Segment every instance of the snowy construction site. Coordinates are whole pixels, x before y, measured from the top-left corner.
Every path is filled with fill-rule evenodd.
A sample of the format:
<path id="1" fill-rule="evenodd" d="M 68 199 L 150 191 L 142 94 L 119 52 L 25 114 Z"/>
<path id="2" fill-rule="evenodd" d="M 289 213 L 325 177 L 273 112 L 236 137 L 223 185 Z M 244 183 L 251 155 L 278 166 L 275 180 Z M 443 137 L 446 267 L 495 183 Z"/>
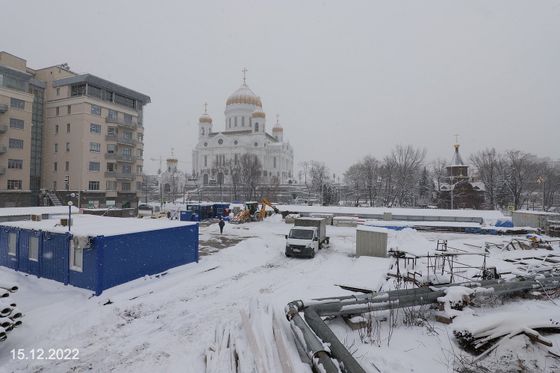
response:
<path id="1" fill-rule="evenodd" d="M 198 225 L 198 260 L 106 289 L 96 296 L 92 291 L 0 266 L 0 326 L 0 364 L 5 372 L 81 372 L 85 371 L 186 372 L 226 373 L 231 372 L 555 372 L 560 371 L 560 241 L 533 227 L 499 226 L 506 217 L 498 211 L 422 210 L 277 206 L 290 214 L 272 214 L 261 221 L 249 221 L 239 224 L 227 223 L 221 235 L 217 220 Z M 298 218 L 320 223 L 325 232 L 303 225 L 298 229 Z M 158 230 L 168 223 L 175 233 L 180 224 L 165 219 L 158 223 Z M 148 242 L 154 251 L 160 250 L 162 235 Z M 68 358 L 49 358 L 49 350 L 62 351 Z M 297 236 L 311 230 L 316 236 Z M 134 223 L 142 219 L 122 219 Z"/>

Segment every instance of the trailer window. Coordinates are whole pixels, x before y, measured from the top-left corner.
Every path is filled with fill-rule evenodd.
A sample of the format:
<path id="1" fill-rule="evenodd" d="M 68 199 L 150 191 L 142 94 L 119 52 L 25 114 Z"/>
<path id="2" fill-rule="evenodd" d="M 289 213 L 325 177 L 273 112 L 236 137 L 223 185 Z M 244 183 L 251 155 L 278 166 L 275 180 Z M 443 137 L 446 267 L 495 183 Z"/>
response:
<path id="1" fill-rule="evenodd" d="M 17 238 L 16 233 L 9 233 L 8 238 L 8 255 L 15 256 L 16 256 L 16 248 Z"/>
<path id="2" fill-rule="evenodd" d="M 75 247 L 72 241 L 70 241 L 70 269 L 76 271 L 82 272 L 83 268 L 83 250 L 84 249 Z"/>
<path id="3" fill-rule="evenodd" d="M 38 261 L 38 254 L 39 242 L 38 237 L 31 236 L 29 239 L 29 260 L 36 261 Z"/>

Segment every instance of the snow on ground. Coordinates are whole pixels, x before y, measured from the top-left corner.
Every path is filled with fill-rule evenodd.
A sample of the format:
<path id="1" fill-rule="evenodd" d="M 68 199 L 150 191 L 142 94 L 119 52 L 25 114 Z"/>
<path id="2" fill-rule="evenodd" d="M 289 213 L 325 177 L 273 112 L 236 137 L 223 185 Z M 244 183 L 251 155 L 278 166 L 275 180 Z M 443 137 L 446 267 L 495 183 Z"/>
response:
<path id="1" fill-rule="evenodd" d="M 378 289 L 384 284 L 391 259 L 355 257 L 355 228 L 327 226 L 327 235 L 331 236 L 330 247 L 320 251 L 314 259 L 285 258 L 285 237 L 290 228 L 277 214 L 262 222 L 236 225 L 227 224 L 221 237 L 217 224 L 200 227 L 200 242 L 207 252 L 199 262 L 175 268 L 159 276 L 148 276 L 105 291 L 101 296 L 95 297 L 88 291 L 37 278 L 0 267 L 0 282 L 17 283 L 21 289 L 11 297 L 24 313 L 23 326 L 11 332 L 7 340 L 0 344 L 0 364 L 4 371 L 23 372 L 33 371 L 64 372 L 70 371 L 205 372 L 205 354 L 216 339 L 216 328 L 220 331 L 226 325 L 241 325 L 242 314 L 254 314 L 255 309 L 270 309 L 279 319 L 288 339 L 288 355 L 293 358 L 295 369 L 304 373 L 310 370 L 297 359 L 290 328 L 283 314 L 284 306 L 290 301 L 352 294 L 334 285 L 346 285 Z M 355 355 L 368 372 L 378 372 L 372 363 L 383 372 L 452 372 L 454 354 L 458 348 L 453 341 L 453 325 L 434 324 L 432 317 L 430 325 L 422 324 L 389 328 L 389 322 L 380 322 L 377 337 L 360 336 L 360 332 L 352 331 L 340 320 L 330 321 L 334 331 Z M 390 241 L 404 250 L 409 249 L 418 254 L 435 249 L 437 239 L 448 239 L 449 245 L 458 249 L 482 252 L 485 241 L 500 242 L 507 237 L 441 233 L 420 233 L 406 228 Z M 78 348 L 80 360 L 19 361 L 11 359 L 10 350 L 19 348 L 28 351 L 33 348 Z M 537 309 L 560 313 L 556 305 L 546 301 L 525 301 L 465 311 L 457 320 L 473 319 L 481 315 L 516 308 L 528 312 Z M 496 252 L 495 263 L 502 265 L 501 256 L 514 255 L 522 256 L 526 252 Z M 263 344 L 271 344 L 270 333 L 262 333 Z M 252 317 L 260 324 L 267 318 Z M 558 337 L 551 337 L 557 347 L 560 343 Z"/>

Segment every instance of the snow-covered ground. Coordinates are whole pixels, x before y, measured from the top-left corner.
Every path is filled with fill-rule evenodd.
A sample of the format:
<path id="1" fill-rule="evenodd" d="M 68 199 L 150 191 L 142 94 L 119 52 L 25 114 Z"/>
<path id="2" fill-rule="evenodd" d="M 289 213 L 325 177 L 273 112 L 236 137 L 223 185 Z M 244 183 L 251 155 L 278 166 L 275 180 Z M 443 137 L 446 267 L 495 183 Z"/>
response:
<path id="1" fill-rule="evenodd" d="M 206 372 L 205 359 L 221 331 L 242 324 L 246 314 L 268 309 L 275 315 L 288 342 L 284 356 L 289 356 L 294 371 L 309 372 L 309 368 L 299 361 L 289 325 L 283 314 L 285 305 L 293 300 L 352 294 L 336 286 L 340 284 L 376 289 L 389 286 L 385 278 L 393 260 L 381 258 L 355 257 L 355 228 L 329 226 L 330 247 L 319 252 L 314 259 L 297 259 L 284 257 L 285 236 L 290 227 L 276 214 L 262 222 L 237 225 L 227 224 L 222 237 L 216 224 L 200 228 L 200 241 L 206 252 L 199 262 L 175 268 L 163 275 L 146 277 L 105 291 L 100 297 L 92 296 L 91 292 L 16 272 L 0 267 L 0 283 L 17 283 L 21 289 L 9 298 L 24 312 L 23 325 L 10 333 L 7 340 L 0 343 L 0 370 L 19 372 L 39 371 L 58 372 L 76 371 L 191 372 Z M 453 370 L 453 360 L 459 349 L 453 339 L 453 328 L 468 325 L 481 316 L 501 314 L 503 318 L 517 312 L 560 318 L 560 308 L 549 300 L 525 300 L 465 310 L 449 325 L 435 323 L 432 316 L 427 324 L 389 326 L 389 322 L 380 322 L 374 336 L 351 330 L 340 320 L 331 321 L 330 326 L 368 372 L 448 372 Z M 390 245 L 418 254 L 435 250 L 437 239 L 447 239 L 450 247 L 471 252 L 481 252 L 485 242 L 501 243 L 506 237 L 457 234 L 421 233 L 406 229 L 390 238 Z M 16 349 L 30 350 L 40 348 L 79 348 L 79 360 L 13 360 L 10 351 Z M 550 251 L 504 252 L 491 249 L 490 263 L 502 269 L 515 270 L 515 265 L 501 260 L 510 257 L 531 256 Z M 518 349 L 517 356 L 538 356 L 521 342 L 527 342 L 521 336 L 512 341 Z M 268 334 L 262 333 L 258 344 L 264 349 L 273 342 Z M 540 370 L 554 365 L 553 359 L 538 360 Z M 556 349 L 560 343 L 558 335 L 550 335 Z M 281 371 L 280 366 L 268 365 L 268 370 Z M 473 255 L 473 265 L 481 258 Z M 532 349 L 542 348 L 529 343 Z M 241 349 L 249 346 L 240 342 Z"/>

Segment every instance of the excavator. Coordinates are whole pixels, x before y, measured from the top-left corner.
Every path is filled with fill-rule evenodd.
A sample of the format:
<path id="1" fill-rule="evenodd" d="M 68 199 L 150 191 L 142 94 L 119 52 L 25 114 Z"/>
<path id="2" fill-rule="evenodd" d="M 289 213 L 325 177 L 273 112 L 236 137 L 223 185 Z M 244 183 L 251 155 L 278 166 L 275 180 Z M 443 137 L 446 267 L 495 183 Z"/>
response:
<path id="1" fill-rule="evenodd" d="M 243 223 L 251 221 L 262 221 L 266 215 L 266 206 L 271 207 L 276 214 L 281 212 L 274 206 L 271 203 L 267 198 L 262 198 L 260 202 L 261 206 L 261 209 L 257 211 L 259 202 L 253 201 L 245 203 L 245 209 L 236 215 L 231 221 L 231 223 Z"/>

